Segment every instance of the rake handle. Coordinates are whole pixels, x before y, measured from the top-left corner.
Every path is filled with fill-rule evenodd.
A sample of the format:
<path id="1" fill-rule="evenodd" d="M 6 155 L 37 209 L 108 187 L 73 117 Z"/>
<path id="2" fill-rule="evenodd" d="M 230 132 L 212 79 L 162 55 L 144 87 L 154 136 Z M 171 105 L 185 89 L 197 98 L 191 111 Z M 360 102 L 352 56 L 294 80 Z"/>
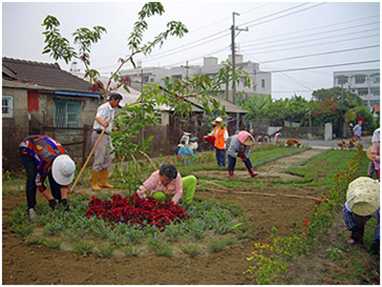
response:
<path id="1" fill-rule="evenodd" d="M 71 191 L 73 192 L 75 187 L 77 184 L 81 176 L 89 161 L 99 143 L 102 139 L 105 133 L 105 129 L 103 129 L 100 135 L 97 139 L 85 162 L 75 180 L 72 186 Z"/>

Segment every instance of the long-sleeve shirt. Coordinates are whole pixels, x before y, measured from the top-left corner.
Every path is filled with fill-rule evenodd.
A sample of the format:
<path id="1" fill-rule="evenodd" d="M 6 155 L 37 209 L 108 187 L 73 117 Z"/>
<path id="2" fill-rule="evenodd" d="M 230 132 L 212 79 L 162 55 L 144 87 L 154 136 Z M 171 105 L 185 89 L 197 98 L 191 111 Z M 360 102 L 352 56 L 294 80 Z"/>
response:
<path id="1" fill-rule="evenodd" d="M 160 179 L 159 170 L 153 172 L 149 178 L 140 186 L 137 192 L 138 196 L 142 198 L 146 196 L 146 194 L 151 195 L 155 192 L 161 191 L 168 195 L 173 195 L 172 201 L 176 203 L 182 198 L 183 192 L 182 179 L 180 173 L 178 173 L 176 178 L 169 183 L 169 184 L 165 186 L 161 183 Z"/>
<path id="2" fill-rule="evenodd" d="M 58 155 L 65 154 L 65 150 L 60 143 L 57 142 L 53 139 L 48 136 L 44 135 L 35 135 L 26 137 L 19 145 L 19 150 L 22 156 L 27 156 L 31 157 L 34 161 L 37 169 L 37 173 L 35 181 L 37 186 L 42 186 L 51 168 L 53 161 Z"/>
<path id="3" fill-rule="evenodd" d="M 238 135 L 233 135 L 235 136 L 230 137 L 230 143 L 227 152 L 228 155 L 236 158 L 239 153 L 242 154 L 244 154 L 247 159 L 249 157 L 250 147 L 240 143 L 239 138 L 238 140 Z"/>

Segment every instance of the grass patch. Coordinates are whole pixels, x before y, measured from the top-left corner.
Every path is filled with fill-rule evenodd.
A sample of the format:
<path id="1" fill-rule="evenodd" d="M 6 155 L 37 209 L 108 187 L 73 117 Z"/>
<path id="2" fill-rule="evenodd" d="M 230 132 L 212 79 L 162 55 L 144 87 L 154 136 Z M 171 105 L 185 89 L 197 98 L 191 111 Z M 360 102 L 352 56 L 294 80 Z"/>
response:
<path id="1" fill-rule="evenodd" d="M 148 243 L 148 244 L 150 248 L 157 256 L 172 257 L 173 255 L 173 251 L 170 244 L 166 243 L 168 242 L 161 241 L 157 239 L 150 239 Z"/>
<path id="2" fill-rule="evenodd" d="M 86 256 L 92 253 L 94 247 L 93 244 L 87 241 L 80 241 L 73 244 L 73 250 L 74 252 L 79 254 L 83 256 Z"/>
<path id="3" fill-rule="evenodd" d="M 181 249 L 183 252 L 191 257 L 195 257 L 201 254 L 202 252 L 202 251 L 199 245 L 190 243 L 192 244 L 187 244 L 182 246 Z"/>
<path id="4" fill-rule="evenodd" d="M 228 246 L 235 244 L 237 241 L 231 238 L 224 238 L 226 239 L 216 240 L 215 240 L 209 243 L 208 246 L 208 251 L 211 253 L 215 253 L 219 252 L 223 250 Z"/>

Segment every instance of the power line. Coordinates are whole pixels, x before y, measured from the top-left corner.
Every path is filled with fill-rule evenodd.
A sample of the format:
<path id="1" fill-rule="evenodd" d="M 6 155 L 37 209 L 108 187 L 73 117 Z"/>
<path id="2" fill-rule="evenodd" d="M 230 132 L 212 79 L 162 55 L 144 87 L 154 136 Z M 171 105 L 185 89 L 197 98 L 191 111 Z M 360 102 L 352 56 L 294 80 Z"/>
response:
<path id="1" fill-rule="evenodd" d="M 299 7 L 307 5 L 309 3 L 304 3 L 291 7 L 275 12 L 261 17 L 241 24 L 238 24 L 238 26 L 242 26 L 246 25 L 262 20 L 262 19 L 270 17 L 287 11 L 299 8 Z"/>
<path id="2" fill-rule="evenodd" d="M 263 41 L 260 39 L 256 41 L 247 42 L 243 43 L 242 44 L 243 47 L 249 46 L 253 46 L 250 44 L 258 42 L 257 43 L 261 42 L 261 46 L 263 44 L 271 43 L 273 44 L 281 41 L 282 42 L 286 40 L 295 39 L 295 38 L 300 39 L 303 37 L 311 37 L 317 35 L 326 34 L 339 31 L 347 30 L 355 28 L 367 26 L 377 24 L 379 24 L 379 21 L 374 21 L 376 22 L 372 22 L 358 25 L 350 26 L 342 28 L 332 30 L 316 32 L 317 33 L 311 33 L 306 35 L 302 35 L 293 37 L 287 37 L 286 39 L 282 39 L 267 41 Z M 349 34 L 350 33 L 345 33 L 345 35 Z M 376 30 L 374 29 L 373 29 L 374 31 Z M 334 36 L 329 36 L 332 37 Z"/>
<path id="3" fill-rule="evenodd" d="M 360 50 L 374 48 L 381 46 L 379 44 L 377 45 L 373 45 L 360 47 L 345 49 L 328 51 L 319 53 L 308 54 L 306 55 L 302 55 L 290 57 L 276 59 L 272 60 L 265 61 L 261 61 L 258 63 L 262 64 L 274 62 L 284 61 L 289 60 L 303 58 L 315 56 L 325 55 L 332 54 L 347 52 Z"/>
<path id="4" fill-rule="evenodd" d="M 278 49 L 274 49 L 268 50 L 270 49 L 259 50 L 255 52 L 247 52 L 246 55 L 259 54 L 264 54 L 282 51 L 287 51 L 293 49 L 305 48 L 308 47 L 317 46 L 317 43 L 313 43 L 315 44 L 302 45 L 294 46 L 287 48 Z M 370 38 L 378 36 L 379 38 L 380 34 L 371 34 L 373 35 L 366 36 L 356 37 L 339 40 L 329 41 L 325 42 L 321 42 L 318 44 L 323 45 L 328 44 L 345 42 L 354 40 Z M 372 30 L 367 30 L 370 31 L 374 31 Z M 315 40 L 310 40 L 313 41 Z"/>
<path id="5" fill-rule="evenodd" d="M 197 43 L 201 41 L 205 44 L 212 41 L 216 40 L 216 39 L 212 39 L 210 38 L 221 34 L 225 32 L 227 30 L 223 30 L 216 33 L 207 36 L 193 42 L 187 43 L 169 50 L 163 54 L 159 54 L 151 56 L 148 57 L 155 57 L 153 58 L 169 56 L 169 55 L 176 54 L 176 53 L 167 53 L 170 52 L 175 51 L 188 46 L 191 44 L 193 44 Z M 258 20 L 263 18 L 267 18 L 271 16 L 276 15 L 291 9 L 300 7 L 300 6 L 305 5 L 307 4 L 301 4 L 295 6 L 291 8 L 286 9 L 270 14 L 254 20 L 252 21 L 258 21 Z M 221 38 L 228 35 L 229 34 L 224 34 L 217 38 Z M 310 9 L 315 7 L 319 5 L 315 5 L 308 8 L 309 9 Z M 283 17 L 290 15 L 291 14 L 287 14 L 282 16 Z M 278 19 L 279 18 L 274 18 L 276 19 L 271 19 L 271 21 Z M 199 46 L 199 44 L 197 45 L 193 45 L 193 47 Z M 179 52 L 176 52 L 178 53 L 183 52 L 183 50 Z M 297 12 L 295 13 L 299 12 L 301 11 L 295 11 Z M 146 60 L 148 61 L 146 62 L 150 61 L 152 60 Z M 323 3 L 319 4 L 320 5 Z M 308 9 L 303 9 L 306 10 Z"/>
<path id="6" fill-rule="evenodd" d="M 181 53 L 185 51 L 185 50 L 189 50 L 202 45 L 209 43 L 209 42 L 217 40 L 224 37 L 228 35 L 230 33 L 213 38 L 209 38 L 209 40 L 202 42 L 201 43 L 189 46 L 186 48 L 182 49 L 182 51 L 180 51 L 169 53 L 162 54 L 161 56 L 156 56 L 156 57 L 152 59 L 144 60 L 146 62 L 150 62 L 157 61 L 159 57 L 160 58 L 167 57 L 171 55 Z"/>
<path id="7" fill-rule="evenodd" d="M 309 70 L 314 69 L 329 68 L 334 67 L 352 65 L 363 64 L 379 62 L 381 61 L 378 59 L 374 60 L 373 60 L 354 62 L 342 63 L 336 64 L 324 65 L 316 66 L 304 67 L 294 68 L 279 70 L 275 70 L 258 72 L 257 74 L 266 73 L 278 73 L 294 71 Z"/>
<path id="8" fill-rule="evenodd" d="M 257 26 L 263 24 L 268 23 L 281 18 L 295 14 L 308 10 L 315 8 L 324 4 L 326 3 L 320 3 L 309 7 L 308 7 L 295 11 L 293 11 L 284 15 L 279 16 L 262 22 L 253 24 L 248 26 L 249 27 Z"/>
<path id="9" fill-rule="evenodd" d="M 363 19 L 367 18 L 368 20 L 372 18 L 378 18 L 378 20 L 380 16 L 378 15 L 372 15 L 374 16 L 361 17 L 348 20 L 340 22 L 320 26 L 310 27 L 306 29 L 299 30 L 293 31 L 289 31 L 288 33 L 288 37 L 286 38 L 290 39 L 290 35 L 294 34 L 298 34 L 304 32 L 314 30 L 323 28 L 328 27 L 336 26 L 351 22 L 356 22 L 362 19 Z M 272 39 L 277 38 L 281 36 L 285 36 L 285 33 L 281 33 L 283 34 L 278 34 L 266 37 L 261 38 L 254 41 L 246 42 L 248 43 L 252 43 L 265 40 L 270 38 Z"/>

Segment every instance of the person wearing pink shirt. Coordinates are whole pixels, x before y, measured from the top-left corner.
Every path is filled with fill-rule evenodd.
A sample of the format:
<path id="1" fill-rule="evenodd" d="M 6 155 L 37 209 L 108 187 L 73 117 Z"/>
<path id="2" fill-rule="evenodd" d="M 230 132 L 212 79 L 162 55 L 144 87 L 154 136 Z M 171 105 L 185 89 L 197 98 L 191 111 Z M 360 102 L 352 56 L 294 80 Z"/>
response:
<path id="1" fill-rule="evenodd" d="M 164 201 L 170 198 L 172 202 L 177 203 L 182 199 L 182 202 L 187 205 L 191 203 L 193 199 L 196 188 L 196 177 L 192 175 L 182 178 L 179 172 L 177 172 L 176 167 L 170 164 L 162 164 L 159 170 L 153 172 L 150 176 L 139 188 L 136 193 L 141 198 L 151 197 L 159 201 Z"/>

